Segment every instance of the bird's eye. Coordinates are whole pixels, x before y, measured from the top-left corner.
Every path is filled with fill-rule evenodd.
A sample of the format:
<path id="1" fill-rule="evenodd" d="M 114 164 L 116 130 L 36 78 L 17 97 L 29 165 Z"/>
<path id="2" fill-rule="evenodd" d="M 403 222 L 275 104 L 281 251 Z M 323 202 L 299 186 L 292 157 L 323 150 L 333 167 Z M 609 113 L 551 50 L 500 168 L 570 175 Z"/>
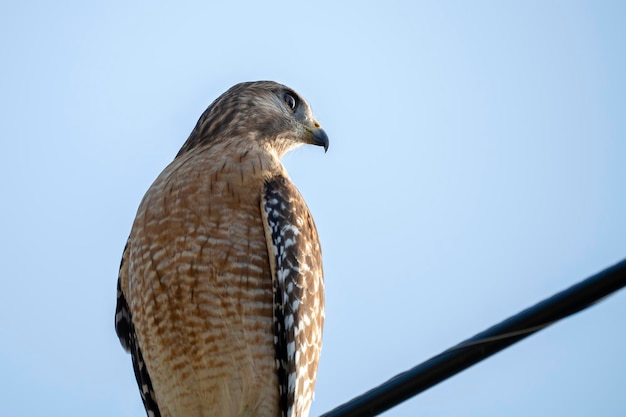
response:
<path id="1" fill-rule="evenodd" d="M 287 106 L 293 111 L 296 109 L 298 102 L 297 104 L 297 100 L 292 94 L 288 93 L 285 93 L 283 97 L 284 100 Z"/>

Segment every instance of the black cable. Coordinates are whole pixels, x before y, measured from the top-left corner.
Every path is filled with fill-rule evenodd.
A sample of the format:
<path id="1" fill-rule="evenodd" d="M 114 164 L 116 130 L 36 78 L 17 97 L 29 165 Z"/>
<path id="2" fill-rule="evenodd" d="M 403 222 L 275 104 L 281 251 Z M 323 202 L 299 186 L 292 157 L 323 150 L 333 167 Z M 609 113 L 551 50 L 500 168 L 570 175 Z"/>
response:
<path id="1" fill-rule="evenodd" d="M 619 263 L 558 293 L 470 338 L 403 373 L 397 375 L 384 383 L 320 416 L 323 417 L 368 417 L 377 415 L 412 397 L 530 335 L 562 319 L 586 308 L 614 292 L 626 286 L 626 259 Z"/>

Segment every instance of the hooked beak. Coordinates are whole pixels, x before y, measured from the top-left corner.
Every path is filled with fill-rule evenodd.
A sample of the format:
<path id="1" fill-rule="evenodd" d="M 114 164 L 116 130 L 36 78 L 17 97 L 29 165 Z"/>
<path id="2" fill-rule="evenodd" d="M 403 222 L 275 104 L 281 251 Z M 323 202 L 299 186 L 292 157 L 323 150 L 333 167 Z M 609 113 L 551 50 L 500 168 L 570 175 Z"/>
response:
<path id="1" fill-rule="evenodd" d="M 321 127 L 317 127 L 310 130 L 312 142 L 312 144 L 324 147 L 325 152 L 327 152 L 329 145 L 329 140 L 327 134 Z"/>

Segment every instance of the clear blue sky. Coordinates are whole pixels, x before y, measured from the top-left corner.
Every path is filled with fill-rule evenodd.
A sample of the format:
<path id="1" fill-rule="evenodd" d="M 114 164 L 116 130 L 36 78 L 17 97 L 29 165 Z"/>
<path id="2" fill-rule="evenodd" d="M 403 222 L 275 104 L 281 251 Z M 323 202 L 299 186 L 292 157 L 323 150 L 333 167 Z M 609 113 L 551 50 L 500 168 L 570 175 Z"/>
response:
<path id="1" fill-rule="evenodd" d="M 426 2 L 173 2 L 22 1 L 0 5 L 0 188 L 1 192 L 0 395 L 3 416 L 144 416 L 129 357 L 123 352 L 113 331 L 116 279 L 120 256 L 139 202 L 151 182 L 174 156 L 207 105 L 234 82 L 271 78 L 289 85 L 306 97 L 332 141 L 328 154 L 310 146 L 291 153 L 284 162 L 315 216 L 324 249 L 327 297 L 327 323 L 316 397 L 311 416 L 318 415 L 506 317 L 626 257 L 626 5 L 616 1 Z M 388 412 L 387 416 L 625 416 L 626 372 L 625 291 L 534 336 Z"/>

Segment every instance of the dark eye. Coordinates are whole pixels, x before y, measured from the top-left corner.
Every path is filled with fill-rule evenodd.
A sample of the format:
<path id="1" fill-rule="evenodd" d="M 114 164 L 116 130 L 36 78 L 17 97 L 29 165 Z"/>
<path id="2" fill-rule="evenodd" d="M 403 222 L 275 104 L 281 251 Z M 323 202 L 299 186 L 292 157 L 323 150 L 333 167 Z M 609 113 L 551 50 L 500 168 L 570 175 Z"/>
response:
<path id="1" fill-rule="evenodd" d="M 297 100 L 292 94 L 288 93 L 284 93 L 283 99 L 287 106 L 293 111 L 296 109 L 298 103 Z"/>

